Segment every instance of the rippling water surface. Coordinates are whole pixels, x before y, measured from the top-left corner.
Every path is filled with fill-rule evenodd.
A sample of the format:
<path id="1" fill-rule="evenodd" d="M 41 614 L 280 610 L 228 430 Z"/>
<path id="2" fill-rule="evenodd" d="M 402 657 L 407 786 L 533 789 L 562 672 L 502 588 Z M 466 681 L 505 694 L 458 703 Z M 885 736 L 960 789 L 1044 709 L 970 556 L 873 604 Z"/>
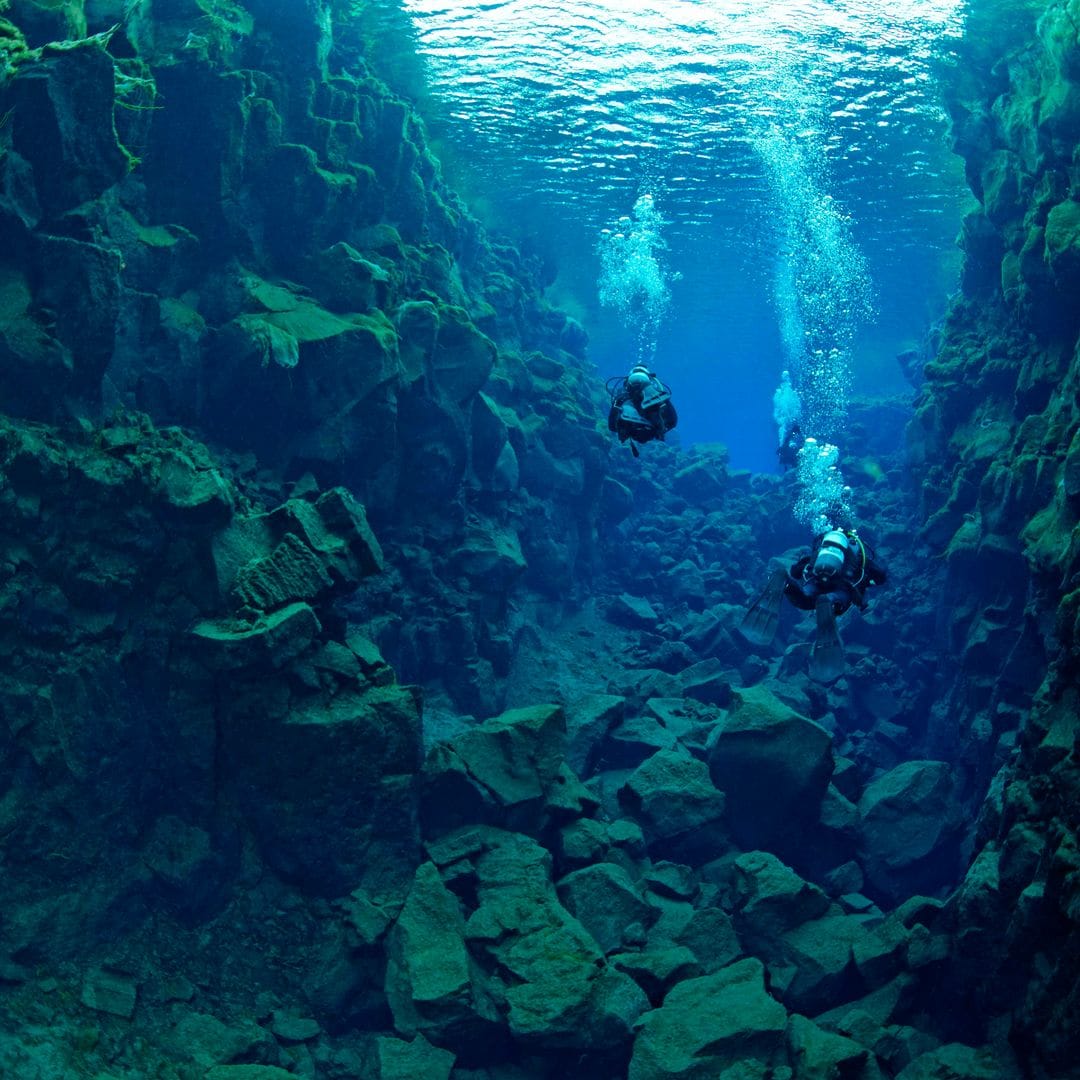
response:
<path id="1" fill-rule="evenodd" d="M 597 301 L 598 248 L 603 228 L 616 229 L 642 193 L 651 193 L 659 211 L 672 296 L 657 338 L 655 364 L 681 391 L 684 438 L 728 442 L 736 464 L 765 466 L 771 453 L 771 391 L 782 368 L 791 365 L 793 336 L 846 335 L 854 389 L 887 392 L 900 386 L 893 354 L 925 331 L 955 283 L 954 241 L 965 199 L 960 163 L 948 149 L 940 77 L 963 26 L 963 10 L 953 0 L 796 0 L 784 4 L 743 0 L 564 0 L 558 4 L 530 0 L 380 0 L 379 53 L 390 77 L 419 99 L 452 179 L 487 217 L 551 257 L 560 269 L 554 297 L 576 306 L 593 337 L 592 357 L 606 374 L 635 353 L 635 334 Z M 858 286 L 869 302 L 845 309 L 845 295 Z"/>

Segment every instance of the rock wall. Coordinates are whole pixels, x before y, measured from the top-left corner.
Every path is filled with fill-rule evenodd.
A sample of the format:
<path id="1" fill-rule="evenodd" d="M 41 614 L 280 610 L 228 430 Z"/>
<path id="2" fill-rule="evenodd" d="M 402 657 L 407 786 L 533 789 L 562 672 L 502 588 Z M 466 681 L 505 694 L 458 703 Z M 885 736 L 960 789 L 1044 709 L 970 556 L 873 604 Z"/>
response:
<path id="1" fill-rule="evenodd" d="M 419 703 L 414 693 L 399 687 L 372 642 L 345 628 L 333 610 L 333 600 L 382 568 L 382 554 L 359 504 L 342 488 L 260 512 L 222 474 L 206 450 L 176 429 L 156 430 L 147 420 L 58 435 L 52 427 L 5 419 L 0 437 L 5 519 L 4 656 L 0 709 L 7 723 L 3 765 L 10 781 L 4 802 L 5 861 L 11 875 L 4 948 L 23 963 L 78 951 L 85 937 L 109 939 L 161 901 L 183 918 L 203 918 L 215 910 L 238 869 L 240 819 L 246 823 L 268 863 L 309 890 L 334 894 L 361 877 L 395 874 L 396 860 L 417 846 L 412 780 L 421 756 Z M 313 807 L 319 807 L 319 831 L 338 852 L 329 863 L 309 841 Z M 68 888 L 83 898 L 76 906 L 63 903 Z M 383 848 L 394 854 L 390 864 L 378 859 Z"/>
<path id="2" fill-rule="evenodd" d="M 590 561 L 595 499 L 605 458 L 594 385 L 583 376 L 585 332 L 542 300 L 536 272 L 514 249 L 492 242 L 442 182 L 415 114 L 371 75 L 357 49 L 357 24 L 344 14 L 334 26 L 329 4 L 195 2 L 38 4 L 16 3 L 6 24 L 0 236 L 4 288 L 0 406 L 12 414 L 54 422 L 123 405 L 190 428 L 277 478 L 272 500 L 309 475 L 320 485 L 344 483 L 362 500 L 382 534 L 410 602 L 387 602 L 381 643 L 410 678 L 431 678 L 452 664 L 460 676 L 450 691 L 467 711 L 498 711 L 486 688 L 509 650 L 505 607 L 493 597 L 512 594 L 514 582 L 573 578 Z M 454 635 L 464 618 L 475 630 Z"/>
<path id="3" fill-rule="evenodd" d="M 1080 529 L 1080 363 L 1077 334 L 1080 317 L 1080 184 L 1075 148 L 1080 145 L 1079 12 L 1074 2 L 1039 5 L 974 5 L 952 93 L 955 143 L 980 206 L 963 222 L 964 280 L 945 325 L 939 354 L 929 363 L 911 434 L 915 464 L 923 480 L 924 535 L 943 556 L 947 569 L 941 616 L 943 631 L 962 662 L 948 704 L 955 739 L 976 749 L 985 766 L 998 769 L 981 815 L 971 868 L 953 901 L 957 948 L 944 992 L 965 1001 L 970 1015 L 1012 1026 L 1011 1040 L 1052 1076 L 1068 1072 L 1077 1057 L 1080 1024 L 1075 975 L 1080 946 L 1080 878 L 1076 844 L 1078 795 L 1076 674 L 1080 650 Z"/>

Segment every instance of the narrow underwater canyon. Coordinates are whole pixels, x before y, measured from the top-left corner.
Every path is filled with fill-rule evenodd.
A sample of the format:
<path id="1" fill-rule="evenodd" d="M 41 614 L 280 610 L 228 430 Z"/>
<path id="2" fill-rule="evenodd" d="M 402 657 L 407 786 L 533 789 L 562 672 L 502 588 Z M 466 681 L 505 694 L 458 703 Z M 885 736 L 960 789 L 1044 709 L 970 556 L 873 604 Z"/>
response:
<path id="1" fill-rule="evenodd" d="M 892 583 L 844 633 L 850 670 L 829 689 L 808 679 L 804 624 L 786 623 L 779 646 L 756 653 L 735 629 L 776 558 L 807 542 L 789 513 L 790 478 L 731 470 L 723 446 L 654 445 L 637 461 L 610 441 L 602 376 L 589 360 L 587 329 L 546 300 L 550 268 L 488 232 L 444 181 L 418 114 L 372 73 L 362 4 L 261 0 L 0 1 L 0 771 L 0 1069 L 17 1079 L 159 1077 L 179 1080 L 901 1077 L 905 1080 L 1075 1076 L 1080 1048 L 1077 662 L 1080 657 L 1080 305 L 1080 101 L 1076 2 L 973 6 L 949 91 L 953 139 L 979 207 L 963 221 L 963 279 L 931 347 L 911 362 L 912 400 L 855 406 L 849 447 L 854 509 L 889 562 Z M 1022 47 L 1000 56 L 992 32 L 1007 17 Z"/>

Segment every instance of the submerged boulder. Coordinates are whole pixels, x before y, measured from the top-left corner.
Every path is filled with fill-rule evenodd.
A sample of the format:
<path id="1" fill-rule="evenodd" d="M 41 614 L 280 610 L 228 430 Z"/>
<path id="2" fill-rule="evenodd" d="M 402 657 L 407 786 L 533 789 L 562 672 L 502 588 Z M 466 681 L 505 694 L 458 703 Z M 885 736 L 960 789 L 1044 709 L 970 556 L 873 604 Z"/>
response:
<path id="1" fill-rule="evenodd" d="M 523 836 L 488 830 L 482 849 L 472 860 L 477 906 L 466 922 L 466 939 L 485 975 L 483 984 L 511 1033 L 524 1046 L 550 1050 L 571 1049 L 590 1052 L 627 1044 L 635 1021 L 649 1006 L 644 993 L 627 974 L 607 965 L 593 935 L 560 904 L 551 880 L 551 858 L 537 843 Z M 582 882 L 572 888 L 599 921 L 605 917 L 585 896 L 600 897 Z"/>
<path id="2" fill-rule="evenodd" d="M 198 405 L 202 421 L 229 445 L 252 449 L 269 461 L 281 461 L 283 454 L 302 452 L 309 460 L 336 460 L 363 432 L 344 434 L 340 428 L 357 408 L 370 409 L 401 376 L 397 334 L 387 317 L 377 309 L 369 313 L 335 314 L 292 289 L 247 274 L 241 279 L 251 311 L 239 314 L 220 329 L 205 360 L 205 387 Z"/>
<path id="3" fill-rule="evenodd" d="M 860 799 L 858 829 L 861 860 L 868 884 L 874 892 L 892 900 L 899 900 L 916 893 L 930 893 L 955 879 L 960 806 L 954 800 L 953 767 L 942 761 L 908 761 L 897 766 L 867 785 Z"/>
<path id="4" fill-rule="evenodd" d="M 252 827 L 267 863 L 310 893 L 331 897 L 342 896 L 359 886 L 391 892 L 400 889 L 416 858 L 419 844 L 415 782 L 421 759 L 420 706 L 415 691 L 393 685 L 341 691 L 329 701 L 317 696 L 275 718 L 258 699 L 237 702 L 223 726 L 223 757 L 232 790 Z"/>
<path id="5" fill-rule="evenodd" d="M 478 1034 L 482 1027 L 465 938 L 465 925 L 458 900 L 444 885 L 434 864 L 429 862 L 419 866 L 404 906 L 389 936 L 386 993 L 397 1031 L 410 1038 L 422 1034 L 438 1043 L 456 1043 Z"/>
<path id="6" fill-rule="evenodd" d="M 388 1036 L 377 1036 L 372 1042 L 364 1059 L 364 1071 L 362 1075 L 370 1080 L 450 1080 L 456 1055 L 449 1051 L 434 1045 L 421 1034 L 409 1041 Z"/>
<path id="7" fill-rule="evenodd" d="M 701 907 L 691 911 L 686 920 L 674 934 L 675 943 L 689 948 L 704 970 L 704 974 L 711 974 L 728 965 L 744 952 L 730 916 L 719 907 Z"/>
<path id="8" fill-rule="evenodd" d="M 1012 1054 L 1008 1050 L 991 1047 L 978 1048 L 958 1043 L 949 1043 L 920 1055 L 898 1073 L 897 1080 L 994 1080 L 1023 1075 L 1012 1061 Z"/>
<path id="9" fill-rule="evenodd" d="M 650 603 L 643 598 L 623 593 L 612 602 L 608 610 L 608 618 L 613 622 L 631 629 L 653 629 L 661 618 Z"/>
<path id="10" fill-rule="evenodd" d="M 762 850 L 740 855 L 734 862 L 733 889 L 740 937 L 758 948 L 768 945 L 786 931 L 823 915 L 829 907 L 829 900 L 819 887 L 805 881 L 773 855 Z"/>
<path id="11" fill-rule="evenodd" d="M 588 694 L 569 703 L 567 707 L 567 733 L 566 762 L 581 778 L 588 778 L 600 755 L 604 741 L 611 731 L 623 720 L 625 713 L 625 699 L 620 696 L 605 694 Z"/>
<path id="12" fill-rule="evenodd" d="M 624 931 L 634 923 L 644 925 L 651 921 L 653 914 L 638 888 L 623 868 L 612 863 L 602 862 L 575 871 L 560 880 L 557 885 L 558 895 L 564 906 L 584 925 L 605 953 L 613 952 L 624 944 Z"/>
<path id="13" fill-rule="evenodd" d="M 1070 199 L 1058 204 L 1050 210 L 1046 220 L 1045 243 L 1045 259 L 1059 288 L 1063 291 L 1074 291 L 1080 280 L 1080 202 Z"/>
<path id="14" fill-rule="evenodd" d="M 684 946 L 667 946 L 614 954 L 612 961 L 616 969 L 629 974 L 646 993 L 653 1005 L 660 1005 L 669 988 L 686 979 L 699 977 L 705 973 L 702 965 L 691 950 Z"/>
<path id="15" fill-rule="evenodd" d="M 628 1072 L 628 1080 L 703 1080 L 724 1075 L 726 1070 L 741 1067 L 758 1069 L 758 1076 L 767 1073 L 771 1064 L 783 1062 L 787 1016 L 785 1009 L 766 992 L 764 981 L 764 970 L 759 960 L 746 958 L 714 974 L 680 982 L 670 990 L 661 1007 L 647 1014 L 640 1023 Z"/>
<path id="16" fill-rule="evenodd" d="M 438 309 L 438 332 L 431 358 L 431 374 L 436 385 L 453 401 L 462 403 L 476 395 L 485 384 L 495 362 L 496 348 L 493 342 L 476 328 L 463 309 L 451 306 L 443 306 Z"/>
<path id="17" fill-rule="evenodd" d="M 853 947 L 864 940 L 868 932 L 859 917 L 829 913 L 820 918 L 811 920 L 783 933 L 776 941 L 769 944 L 770 966 L 782 988 L 782 999 L 791 1010 L 813 1016 L 859 996 L 862 990 L 862 983 L 855 964 Z"/>
<path id="18" fill-rule="evenodd" d="M 795 1073 L 801 1080 L 831 1080 L 835 1078 L 859 1075 L 869 1055 L 869 1051 L 853 1040 L 824 1029 L 805 1017 L 796 1014 L 791 1016 L 787 1033 L 789 1053 Z"/>
<path id="19" fill-rule="evenodd" d="M 346 242 L 339 241 L 315 255 L 311 261 L 311 271 L 319 286 L 319 294 L 324 303 L 334 311 L 363 312 L 384 305 L 388 292 L 390 276 L 387 270 L 364 257 Z"/>
<path id="20" fill-rule="evenodd" d="M 481 592 L 504 594 L 527 567 L 517 533 L 511 529 L 492 526 L 489 530 L 474 529 L 468 533 L 462 545 L 453 554 L 452 558 L 457 568 L 468 577 L 473 587 Z"/>
<path id="21" fill-rule="evenodd" d="M 765 848 L 790 858 L 798 857 L 801 836 L 808 825 L 816 823 L 833 768 L 831 737 L 825 729 L 786 706 L 765 687 L 757 686 L 734 691 L 734 703 L 717 725 L 708 745 L 709 768 L 714 784 L 726 794 L 728 822 L 733 835 L 743 848 Z"/>
<path id="22" fill-rule="evenodd" d="M 681 748 L 660 749 L 649 757 L 631 775 L 618 793 L 619 802 L 639 821 L 649 846 L 667 852 L 674 850 L 699 862 L 716 857 L 725 846 L 725 835 L 719 824 L 724 815 L 725 797 L 710 783 L 708 767 Z"/>
<path id="23" fill-rule="evenodd" d="M 505 712 L 432 749 L 424 765 L 422 781 L 424 826 L 429 835 L 440 835 L 460 825 L 486 822 L 503 825 L 509 822 L 527 829 L 537 827 L 543 811 L 545 795 L 560 773 L 566 716 L 560 706 L 543 705 Z"/>

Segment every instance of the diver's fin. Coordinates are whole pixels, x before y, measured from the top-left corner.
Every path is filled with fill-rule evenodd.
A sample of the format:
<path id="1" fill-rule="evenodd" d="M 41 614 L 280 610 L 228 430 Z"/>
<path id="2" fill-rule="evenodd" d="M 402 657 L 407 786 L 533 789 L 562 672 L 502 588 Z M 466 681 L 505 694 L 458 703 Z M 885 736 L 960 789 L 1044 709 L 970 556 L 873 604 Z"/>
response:
<path id="1" fill-rule="evenodd" d="M 751 643 L 758 646 L 767 646 L 771 644 L 777 629 L 786 576 L 782 570 L 778 570 L 773 573 L 761 594 L 745 615 L 739 627 L 741 634 Z"/>
<path id="2" fill-rule="evenodd" d="M 820 596 L 817 601 L 815 610 L 816 614 L 817 633 L 809 665 L 809 674 L 815 681 L 828 684 L 833 682 L 844 673 L 844 653 L 837 629 L 832 600 L 827 596 Z"/>

